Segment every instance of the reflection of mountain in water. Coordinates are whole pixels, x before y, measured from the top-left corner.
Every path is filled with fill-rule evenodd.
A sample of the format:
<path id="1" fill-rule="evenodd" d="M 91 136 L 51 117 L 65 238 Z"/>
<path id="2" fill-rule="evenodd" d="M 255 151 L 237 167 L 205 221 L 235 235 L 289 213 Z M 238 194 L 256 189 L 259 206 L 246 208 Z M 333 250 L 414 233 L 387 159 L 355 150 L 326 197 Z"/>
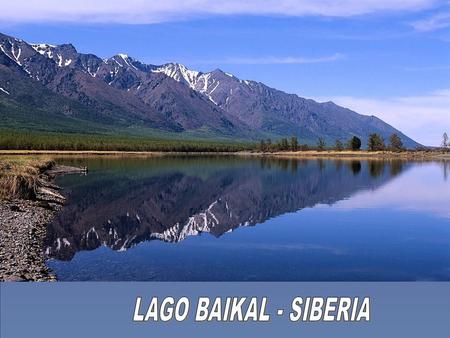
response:
<path id="1" fill-rule="evenodd" d="M 330 204 L 345 198 L 362 189 L 375 189 L 400 172 L 403 166 L 400 162 L 323 161 L 319 160 L 306 161 L 288 160 L 230 160 L 230 164 L 223 160 L 194 158 L 177 162 L 173 159 L 139 160 L 145 165 L 128 168 L 125 162 L 116 170 L 103 160 L 100 165 L 104 168 L 82 178 L 66 178 L 66 190 L 69 196 L 69 203 L 48 228 L 46 254 L 51 257 L 69 261 L 78 250 L 91 250 L 105 244 L 115 250 L 125 250 L 143 241 L 157 239 L 169 242 L 179 242 L 189 236 L 207 232 L 217 237 L 242 226 L 251 226 L 273 217 L 318 204 Z"/>

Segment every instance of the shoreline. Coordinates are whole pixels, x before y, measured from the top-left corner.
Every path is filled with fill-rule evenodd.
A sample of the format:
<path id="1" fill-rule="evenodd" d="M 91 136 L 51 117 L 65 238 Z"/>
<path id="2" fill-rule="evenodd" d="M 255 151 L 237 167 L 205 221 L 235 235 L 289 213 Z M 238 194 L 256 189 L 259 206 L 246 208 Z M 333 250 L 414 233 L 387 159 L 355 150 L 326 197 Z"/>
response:
<path id="1" fill-rule="evenodd" d="M 353 160 L 357 159 L 366 160 L 410 160 L 412 161 L 417 160 L 421 161 L 426 160 L 450 160 L 450 152 L 436 151 L 405 151 L 401 152 L 383 151 L 326 151 L 317 151 L 314 150 L 310 151 L 303 151 L 291 152 L 293 151 L 271 153 L 274 156 L 284 158 L 301 158 L 305 159 L 312 158 L 348 160 Z"/>
<path id="2" fill-rule="evenodd" d="M 285 158 L 299 158 L 306 159 L 310 158 L 345 159 L 382 159 L 393 160 L 397 159 L 402 160 L 450 160 L 450 151 L 443 151 L 439 150 L 429 151 L 411 151 L 409 150 L 400 152 L 384 151 L 369 151 L 365 150 L 355 151 L 345 150 L 341 151 L 329 150 L 319 151 L 315 150 L 297 151 L 284 151 L 272 152 L 250 151 L 222 152 L 175 152 L 153 151 L 146 152 L 132 151 L 88 151 L 32 150 L 0 150 L 0 156 L 38 156 L 42 155 L 65 156 L 132 156 L 153 157 L 176 156 L 213 156 L 217 155 L 222 156 L 255 156 Z"/>
<path id="3" fill-rule="evenodd" d="M 45 255 L 43 250 L 47 224 L 64 205 L 65 199 L 59 192 L 60 188 L 52 183 L 56 176 L 73 173 L 80 173 L 81 169 L 55 165 L 39 173 L 40 185 L 34 199 L 28 199 L 16 197 L 7 198 L 0 200 L 0 213 L 2 217 L 0 227 L 0 259 L 2 263 L 0 267 L 0 281 L 56 281 L 56 277 L 47 266 Z"/>

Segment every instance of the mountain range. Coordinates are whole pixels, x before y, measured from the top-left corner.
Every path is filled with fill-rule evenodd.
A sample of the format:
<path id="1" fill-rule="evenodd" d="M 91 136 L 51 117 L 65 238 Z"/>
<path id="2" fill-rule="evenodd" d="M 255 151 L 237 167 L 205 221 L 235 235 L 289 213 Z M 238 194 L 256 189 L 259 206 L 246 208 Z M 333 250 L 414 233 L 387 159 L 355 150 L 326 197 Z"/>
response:
<path id="1" fill-rule="evenodd" d="M 95 55 L 79 53 L 73 45 L 32 44 L 0 33 L 0 117 L 2 121 L 0 128 L 36 131 L 79 133 L 124 133 L 147 136 L 156 135 L 171 137 L 182 135 L 197 138 L 207 138 L 251 140 L 297 136 L 301 143 L 315 144 L 319 136 L 332 145 L 338 139 L 344 141 L 354 136 L 360 137 L 365 145 L 370 133 L 378 133 L 386 139 L 393 133 L 398 134 L 407 148 L 415 148 L 419 144 L 377 117 L 362 115 L 330 102 L 321 103 L 271 88 L 260 82 L 244 80 L 218 69 L 205 73 L 190 70 L 181 64 L 152 65 L 143 63 L 125 54 L 119 54 L 105 60 Z"/>

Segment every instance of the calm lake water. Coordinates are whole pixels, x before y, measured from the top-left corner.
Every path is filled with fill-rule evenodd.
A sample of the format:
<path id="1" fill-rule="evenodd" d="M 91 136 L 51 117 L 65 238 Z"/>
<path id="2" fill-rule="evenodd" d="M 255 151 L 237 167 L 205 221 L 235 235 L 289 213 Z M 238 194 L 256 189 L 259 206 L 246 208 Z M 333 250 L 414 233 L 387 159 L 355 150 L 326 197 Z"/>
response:
<path id="1" fill-rule="evenodd" d="M 292 160 L 228 157 L 168 157 L 152 158 L 94 158 L 59 160 L 64 163 L 89 166 L 88 176 L 73 175 L 57 178 L 68 198 L 68 204 L 49 227 L 46 241 L 48 264 L 60 280 L 250 281 L 376 281 L 450 280 L 450 177 L 450 163 L 438 162 L 417 163 L 394 161 L 364 161 Z"/>

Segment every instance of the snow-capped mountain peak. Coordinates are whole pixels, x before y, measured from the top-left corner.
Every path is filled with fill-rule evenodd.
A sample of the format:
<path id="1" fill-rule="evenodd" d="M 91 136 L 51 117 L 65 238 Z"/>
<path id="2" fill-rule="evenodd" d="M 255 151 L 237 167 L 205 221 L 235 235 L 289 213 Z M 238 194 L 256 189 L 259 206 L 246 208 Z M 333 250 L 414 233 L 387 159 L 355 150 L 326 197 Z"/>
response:
<path id="1" fill-rule="evenodd" d="M 217 105 L 219 105 L 218 98 L 214 93 L 225 84 L 227 88 L 230 82 L 243 83 L 243 82 L 230 73 L 226 73 L 219 69 L 210 72 L 204 73 L 188 69 L 187 67 L 182 64 L 176 63 L 170 63 L 153 68 L 151 72 L 159 73 L 163 73 L 176 81 L 185 83 L 192 89 L 204 95 L 212 102 Z"/>
<path id="2" fill-rule="evenodd" d="M 151 72 L 158 73 L 163 73 L 168 76 L 179 82 L 184 82 L 188 84 L 192 89 L 195 89 L 199 76 L 201 73 L 197 71 L 190 70 L 185 66 L 181 64 L 177 63 L 170 63 L 154 68 Z"/>
<path id="3" fill-rule="evenodd" d="M 121 67 L 130 67 L 136 70 L 137 70 L 137 67 L 135 66 L 136 60 L 126 54 L 120 53 L 118 54 L 112 58 L 111 58 L 115 63 Z"/>
<path id="4" fill-rule="evenodd" d="M 35 51 L 44 56 L 48 58 L 53 60 L 59 67 L 66 67 L 74 63 L 75 59 L 77 58 L 78 54 L 74 46 L 70 44 L 53 45 L 49 44 L 41 43 L 39 44 L 31 44 L 31 46 Z"/>
<path id="5" fill-rule="evenodd" d="M 40 54 L 49 57 L 47 58 L 52 58 L 53 56 L 53 49 L 57 47 L 54 45 L 47 44 L 43 43 L 39 43 L 41 44 L 31 44 L 31 47 L 35 50 Z"/>

